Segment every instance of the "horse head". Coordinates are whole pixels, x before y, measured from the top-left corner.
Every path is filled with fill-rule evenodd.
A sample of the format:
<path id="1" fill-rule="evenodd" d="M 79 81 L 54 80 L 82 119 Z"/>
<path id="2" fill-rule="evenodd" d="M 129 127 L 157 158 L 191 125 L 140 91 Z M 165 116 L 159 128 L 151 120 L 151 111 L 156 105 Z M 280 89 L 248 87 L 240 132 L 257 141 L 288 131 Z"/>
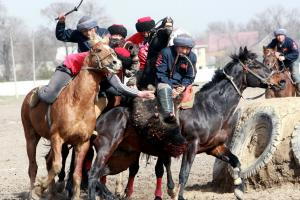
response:
<path id="1" fill-rule="evenodd" d="M 264 46 L 263 49 L 263 64 L 270 68 L 272 70 L 279 70 L 279 64 L 277 59 L 275 55 L 275 49 L 269 48 L 268 48 Z"/>
<path id="2" fill-rule="evenodd" d="M 91 68 L 95 68 L 95 70 L 103 72 L 110 72 L 115 73 L 121 70 L 122 65 L 120 60 L 118 59 L 116 54 L 113 49 L 109 47 L 106 43 L 104 43 L 100 40 L 92 41 L 91 40 L 91 44 L 92 48 L 91 48 L 88 56 L 86 57 L 85 62 L 86 65 Z"/>
<path id="3" fill-rule="evenodd" d="M 241 84 L 241 88 L 253 87 L 257 87 L 266 88 L 270 83 L 268 82 L 268 78 L 271 74 L 271 70 L 262 63 L 257 60 L 257 55 L 248 50 L 247 47 L 243 48 L 241 47 L 239 51 L 239 54 L 233 55 L 230 57 L 234 60 L 233 61 L 227 64 L 223 70 L 225 74 L 230 74 L 231 77 L 236 79 L 241 80 L 242 86 Z"/>

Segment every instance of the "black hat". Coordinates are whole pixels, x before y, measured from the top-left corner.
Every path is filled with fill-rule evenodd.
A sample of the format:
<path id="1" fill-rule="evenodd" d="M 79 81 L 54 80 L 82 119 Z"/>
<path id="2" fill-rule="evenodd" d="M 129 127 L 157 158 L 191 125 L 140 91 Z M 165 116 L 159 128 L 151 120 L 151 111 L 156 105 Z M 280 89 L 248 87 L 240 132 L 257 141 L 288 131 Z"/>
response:
<path id="1" fill-rule="evenodd" d="M 136 30 L 139 32 L 144 32 L 149 31 L 153 28 L 155 27 L 155 21 L 150 17 L 145 17 L 138 19 L 138 20 L 136 24 Z"/>
<path id="2" fill-rule="evenodd" d="M 127 34 L 127 29 L 122 25 L 116 24 L 114 24 L 109 27 L 108 28 L 109 33 L 112 35 L 118 35 L 116 34 L 123 36 L 121 37 L 126 38 Z"/>

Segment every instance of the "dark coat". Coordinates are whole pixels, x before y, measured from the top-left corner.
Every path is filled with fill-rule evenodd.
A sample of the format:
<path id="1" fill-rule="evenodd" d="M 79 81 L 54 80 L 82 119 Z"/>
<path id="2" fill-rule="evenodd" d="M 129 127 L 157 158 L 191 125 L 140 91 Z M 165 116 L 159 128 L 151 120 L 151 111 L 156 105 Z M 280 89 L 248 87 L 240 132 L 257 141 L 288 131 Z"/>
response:
<path id="1" fill-rule="evenodd" d="M 61 41 L 65 42 L 69 42 L 78 43 L 78 52 L 84 52 L 89 50 L 90 48 L 90 44 L 89 46 L 88 41 L 89 39 L 83 35 L 80 31 L 76 30 L 69 29 L 65 29 L 65 23 L 63 22 L 58 22 L 56 28 L 56 38 Z M 108 30 L 104 28 L 99 28 L 97 25 L 96 29 L 96 33 L 100 36 L 103 37 L 110 33 L 108 31 Z"/>
<path id="2" fill-rule="evenodd" d="M 299 56 L 298 46 L 295 41 L 288 37 L 287 36 L 282 44 L 281 44 L 278 42 L 276 38 L 275 37 L 267 47 L 270 48 L 277 48 L 277 52 L 278 52 L 282 53 L 285 58 L 284 62 L 285 66 L 289 66 L 297 60 Z"/>
<path id="3" fill-rule="evenodd" d="M 195 53 L 191 52 L 189 53 L 188 57 L 191 62 L 192 62 L 193 66 L 185 59 L 187 58 L 180 57 L 174 67 L 173 67 L 177 53 L 174 45 L 170 47 L 167 47 L 162 50 L 161 53 L 162 58 L 161 63 L 156 69 L 156 75 L 158 83 L 165 83 L 169 84 L 172 88 L 176 85 L 182 85 L 186 87 L 187 86 L 193 83 L 196 73 L 196 69 L 194 68 L 196 64 L 197 60 Z M 172 72 L 173 70 L 172 75 L 171 74 L 171 70 Z"/>

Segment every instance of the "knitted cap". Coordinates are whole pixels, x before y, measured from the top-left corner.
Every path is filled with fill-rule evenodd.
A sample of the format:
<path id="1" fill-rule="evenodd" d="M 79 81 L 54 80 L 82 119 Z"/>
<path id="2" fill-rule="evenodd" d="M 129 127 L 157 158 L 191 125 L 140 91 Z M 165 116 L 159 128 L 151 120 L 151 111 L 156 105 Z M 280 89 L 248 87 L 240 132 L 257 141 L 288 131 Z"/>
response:
<path id="1" fill-rule="evenodd" d="M 275 37 L 279 35 L 285 35 L 285 37 L 287 33 L 286 29 L 280 28 L 274 31 L 274 35 Z"/>
<path id="2" fill-rule="evenodd" d="M 155 27 L 155 21 L 150 17 L 145 17 L 138 19 L 138 20 L 136 24 L 136 30 L 139 32 L 144 32 L 149 31 L 153 28 Z"/>
<path id="3" fill-rule="evenodd" d="M 108 30 L 111 35 L 120 35 L 124 38 L 126 38 L 127 34 L 127 29 L 122 25 L 116 24 L 111 25 L 109 28 L 108 26 Z"/>
<path id="4" fill-rule="evenodd" d="M 191 36 L 190 36 L 187 34 L 181 34 L 179 35 L 173 40 L 174 46 L 180 46 L 192 48 L 195 46 L 195 43 Z"/>
<path id="5" fill-rule="evenodd" d="M 77 26 L 77 30 L 80 31 L 91 29 L 97 26 L 97 22 L 95 20 L 88 16 L 83 16 L 78 22 Z"/>

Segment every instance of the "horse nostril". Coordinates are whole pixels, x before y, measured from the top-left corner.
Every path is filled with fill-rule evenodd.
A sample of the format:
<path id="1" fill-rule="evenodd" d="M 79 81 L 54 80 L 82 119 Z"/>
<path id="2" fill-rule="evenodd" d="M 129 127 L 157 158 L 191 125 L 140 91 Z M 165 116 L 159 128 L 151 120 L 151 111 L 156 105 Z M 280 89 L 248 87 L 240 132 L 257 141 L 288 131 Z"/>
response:
<path id="1" fill-rule="evenodd" d="M 115 66 L 117 63 L 117 61 L 114 60 L 113 63 Z"/>

